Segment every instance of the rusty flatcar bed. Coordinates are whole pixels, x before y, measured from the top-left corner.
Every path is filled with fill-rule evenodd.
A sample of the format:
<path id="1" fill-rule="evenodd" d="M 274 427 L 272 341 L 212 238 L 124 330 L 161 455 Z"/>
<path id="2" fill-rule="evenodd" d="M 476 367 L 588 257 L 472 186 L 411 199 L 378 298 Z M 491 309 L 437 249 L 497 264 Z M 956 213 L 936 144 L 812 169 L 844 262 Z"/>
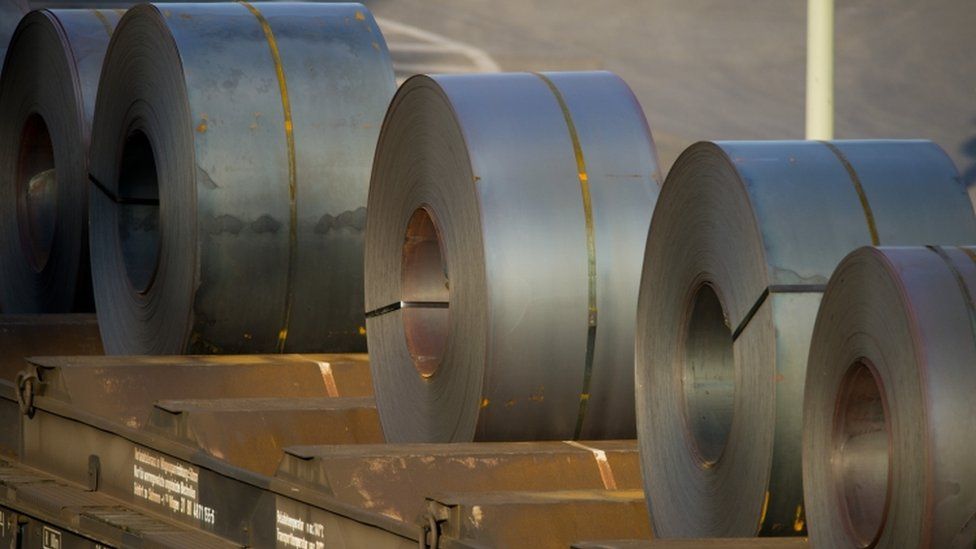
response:
<path id="1" fill-rule="evenodd" d="M 566 547 L 581 539 L 650 538 L 635 441 L 384 445 L 372 396 L 366 355 L 258 355 L 234 357 L 115 357 L 85 356 L 23 359 L 20 380 L 0 379 L 0 511 L 0 543 L 16 535 L 28 547 L 417 547 L 486 547 L 507 546 Z M 82 336 L 83 352 L 98 352 Z M 12 351 L 25 354 L 33 349 L 21 345 Z M 37 324 L 54 335 L 51 325 Z M 6 370 L 16 361 L 8 356 Z"/>

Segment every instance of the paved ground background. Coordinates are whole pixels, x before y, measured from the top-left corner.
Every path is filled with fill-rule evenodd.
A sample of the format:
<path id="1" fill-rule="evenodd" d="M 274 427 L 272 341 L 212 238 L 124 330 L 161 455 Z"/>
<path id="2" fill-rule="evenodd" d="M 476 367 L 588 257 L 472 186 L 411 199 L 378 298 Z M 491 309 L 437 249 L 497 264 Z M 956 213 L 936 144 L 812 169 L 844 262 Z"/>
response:
<path id="1" fill-rule="evenodd" d="M 804 119 L 806 2 L 802 0 L 455 0 L 366 0 L 369 7 L 379 17 L 420 28 L 485 51 L 503 70 L 562 70 L 602 68 L 615 71 L 628 81 L 645 108 L 666 169 L 686 145 L 701 139 L 778 139 L 803 137 Z M 836 138 L 930 138 L 942 145 L 958 164 L 968 182 L 976 187 L 976 0 L 836 0 Z"/>
<path id="2" fill-rule="evenodd" d="M 665 170 L 688 144 L 701 139 L 802 139 L 804 118 L 806 0 L 364 0 L 379 20 L 391 48 L 400 81 L 413 72 L 453 72 L 467 70 L 559 70 L 604 69 L 615 71 L 630 83 L 647 113 Z M 836 0 L 836 138 L 930 138 L 943 146 L 957 164 L 976 199 L 976 0 Z M 95 0 L 31 0 L 33 6 L 91 5 Z M 4 3 L 24 3 L 28 0 L 0 0 Z M 128 0 L 100 0 L 121 5 Z"/>

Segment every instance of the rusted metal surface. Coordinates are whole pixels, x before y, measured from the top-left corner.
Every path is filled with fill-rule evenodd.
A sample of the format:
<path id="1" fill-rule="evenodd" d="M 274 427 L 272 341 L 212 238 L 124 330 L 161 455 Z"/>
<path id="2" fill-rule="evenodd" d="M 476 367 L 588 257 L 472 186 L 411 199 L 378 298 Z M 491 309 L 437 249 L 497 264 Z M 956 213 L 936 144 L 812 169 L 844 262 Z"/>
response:
<path id="1" fill-rule="evenodd" d="M 36 396 L 34 416 L 3 417 L 3 421 L 20 421 L 22 430 L 19 463 L 53 474 L 70 484 L 97 488 L 97 492 L 118 499 L 122 506 L 217 536 L 234 544 L 261 547 L 273 546 L 280 536 L 296 536 L 314 543 L 378 547 L 416 547 L 419 527 L 354 507 L 311 487 L 298 485 L 239 468 L 162 434 L 130 427 L 83 411 L 53 397 Z M 16 504 L 0 494 L 0 505 Z M 296 533 L 293 527 L 301 519 L 303 530 Z M 168 547 L 185 547 L 177 543 L 163 543 Z"/>
<path id="2" fill-rule="evenodd" d="M 503 492 L 449 495 L 432 498 L 427 502 L 431 515 L 439 521 L 441 547 L 508 547 L 565 548 L 574 541 L 600 535 L 650 539 L 651 533 L 642 490 L 603 491 L 599 490 L 578 490 L 547 492 Z"/>
<path id="3" fill-rule="evenodd" d="M 572 545 L 573 549 L 807 549 L 811 546 L 806 538 L 710 538 L 712 539 L 630 540 L 622 540 L 579 542 Z"/>
<path id="4" fill-rule="evenodd" d="M 283 455 L 283 448 L 298 444 L 355 444 L 382 443 L 383 439 L 375 404 L 372 398 L 364 397 L 338 398 L 333 397 L 311 398 L 254 398 L 199 400 L 166 400 L 157 402 L 147 425 L 148 430 L 161 432 L 241 468 L 267 475 L 274 473 Z"/>
<path id="5" fill-rule="evenodd" d="M 101 355 L 103 352 L 96 319 L 94 315 L 71 314 L 49 315 L 13 315 L 5 314 L 0 316 L 0 379 L 13 381 L 17 375 L 26 365 L 24 358 L 41 354 L 68 355 Z"/>
<path id="6" fill-rule="evenodd" d="M 601 532 L 624 538 L 648 536 L 635 441 L 388 445 L 347 443 L 378 440 L 380 431 L 371 398 L 340 396 L 365 388 L 369 368 L 364 356 L 278 355 L 239 357 L 73 357 L 33 359 L 38 377 L 30 416 L 20 413 L 13 384 L 0 381 L 0 423 L 15 426 L 0 442 L 15 449 L 19 464 L 79 487 L 86 496 L 113 498 L 117 506 L 101 514 L 87 511 L 77 530 L 84 537 L 112 541 L 116 527 L 129 524 L 138 531 L 144 514 L 225 543 L 260 547 L 279 546 L 415 547 L 432 519 L 435 533 L 443 531 L 441 547 L 463 544 L 539 546 L 568 545 L 577 536 L 592 538 Z M 0 490 L 0 505 L 24 513 L 23 498 L 10 499 Z M 484 517 L 480 527 L 449 519 L 467 514 Z M 176 537 L 166 540 L 156 537 L 151 542 L 166 547 L 188 547 Z M 288 443 L 294 443 L 273 475 L 269 474 Z M 548 518 L 555 522 L 532 531 L 527 525 Z M 330 364 L 332 383 L 323 380 L 321 364 Z M 586 516 L 613 522 L 613 527 L 587 522 Z M 58 489 L 44 496 L 58 502 Z M 342 444 L 311 445 L 325 440 Z M 207 392 L 236 394 L 215 397 Z"/>
<path id="7" fill-rule="evenodd" d="M 143 426 L 152 412 L 154 403 L 161 400 L 184 399 L 245 398 L 364 397 L 372 395 L 369 367 L 366 355 L 248 355 L 242 356 L 109 357 L 49 357 L 31 358 L 30 363 L 37 367 L 40 379 L 38 394 L 69 402 L 78 409 L 133 427 Z"/>
<path id="8" fill-rule="evenodd" d="M 177 524 L 126 506 L 120 500 L 13 462 L 0 459 L 0 487 L 4 491 L 0 501 L 0 542 L 7 542 L 4 546 L 38 548 L 71 548 L 107 546 L 121 547 L 146 546 L 210 548 L 227 548 L 240 546 L 194 528 Z M 16 513 L 10 509 L 11 505 L 16 507 Z"/>
<path id="9" fill-rule="evenodd" d="M 523 490 L 527 491 L 613 489 L 629 490 L 641 488 L 635 441 L 604 441 L 587 443 L 588 449 L 564 442 L 418 444 L 298 447 L 287 449 L 278 476 L 319 487 L 345 502 L 401 520 L 414 521 L 424 512 L 423 496 L 435 493 L 478 492 Z"/>

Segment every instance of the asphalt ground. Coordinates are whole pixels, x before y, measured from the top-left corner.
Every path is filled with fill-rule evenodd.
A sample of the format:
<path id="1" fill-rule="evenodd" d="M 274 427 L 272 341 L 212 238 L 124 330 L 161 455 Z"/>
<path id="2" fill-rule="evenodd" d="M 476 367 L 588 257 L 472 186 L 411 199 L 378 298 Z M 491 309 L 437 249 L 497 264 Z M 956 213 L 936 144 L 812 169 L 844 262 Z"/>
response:
<path id="1" fill-rule="evenodd" d="M 618 73 L 630 84 L 644 107 L 656 139 L 663 166 L 667 168 L 688 144 L 702 139 L 802 139 L 804 134 L 806 1 L 800 0 L 606 0 L 598 2 L 575 0 L 367 0 L 367 4 L 378 17 L 423 29 L 487 53 L 502 70 L 562 70 L 607 69 Z M 945 148 L 972 187 L 976 184 L 976 4 L 973 0 L 836 0 L 835 138 L 930 138 Z M 423 59 L 414 59 L 413 66 L 424 67 Z M 392 45 L 394 56 L 405 57 Z M 438 61 L 428 65 L 437 71 Z"/>

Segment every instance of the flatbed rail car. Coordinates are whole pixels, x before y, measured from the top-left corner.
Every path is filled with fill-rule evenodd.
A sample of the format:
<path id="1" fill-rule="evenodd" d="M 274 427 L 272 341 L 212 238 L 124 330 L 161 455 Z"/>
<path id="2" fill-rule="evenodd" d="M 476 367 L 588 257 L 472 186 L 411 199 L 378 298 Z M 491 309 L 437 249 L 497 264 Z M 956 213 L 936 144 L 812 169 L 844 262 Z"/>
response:
<path id="1" fill-rule="evenodd" d="M 28 547 L 226 547 L 488 547 L 511 546 L 566 547 L 580 539 L 650 538 L 635 441 L 438 444 L 384 444 L 372 396 L 366 355 L 258 355 L 254 356 L 105 357 L 97 356 L 29 358 L 16 378 L 0 380 L 0 448 L 5 456 L 0 467 L 1 540 L 17 535 Z"/>

